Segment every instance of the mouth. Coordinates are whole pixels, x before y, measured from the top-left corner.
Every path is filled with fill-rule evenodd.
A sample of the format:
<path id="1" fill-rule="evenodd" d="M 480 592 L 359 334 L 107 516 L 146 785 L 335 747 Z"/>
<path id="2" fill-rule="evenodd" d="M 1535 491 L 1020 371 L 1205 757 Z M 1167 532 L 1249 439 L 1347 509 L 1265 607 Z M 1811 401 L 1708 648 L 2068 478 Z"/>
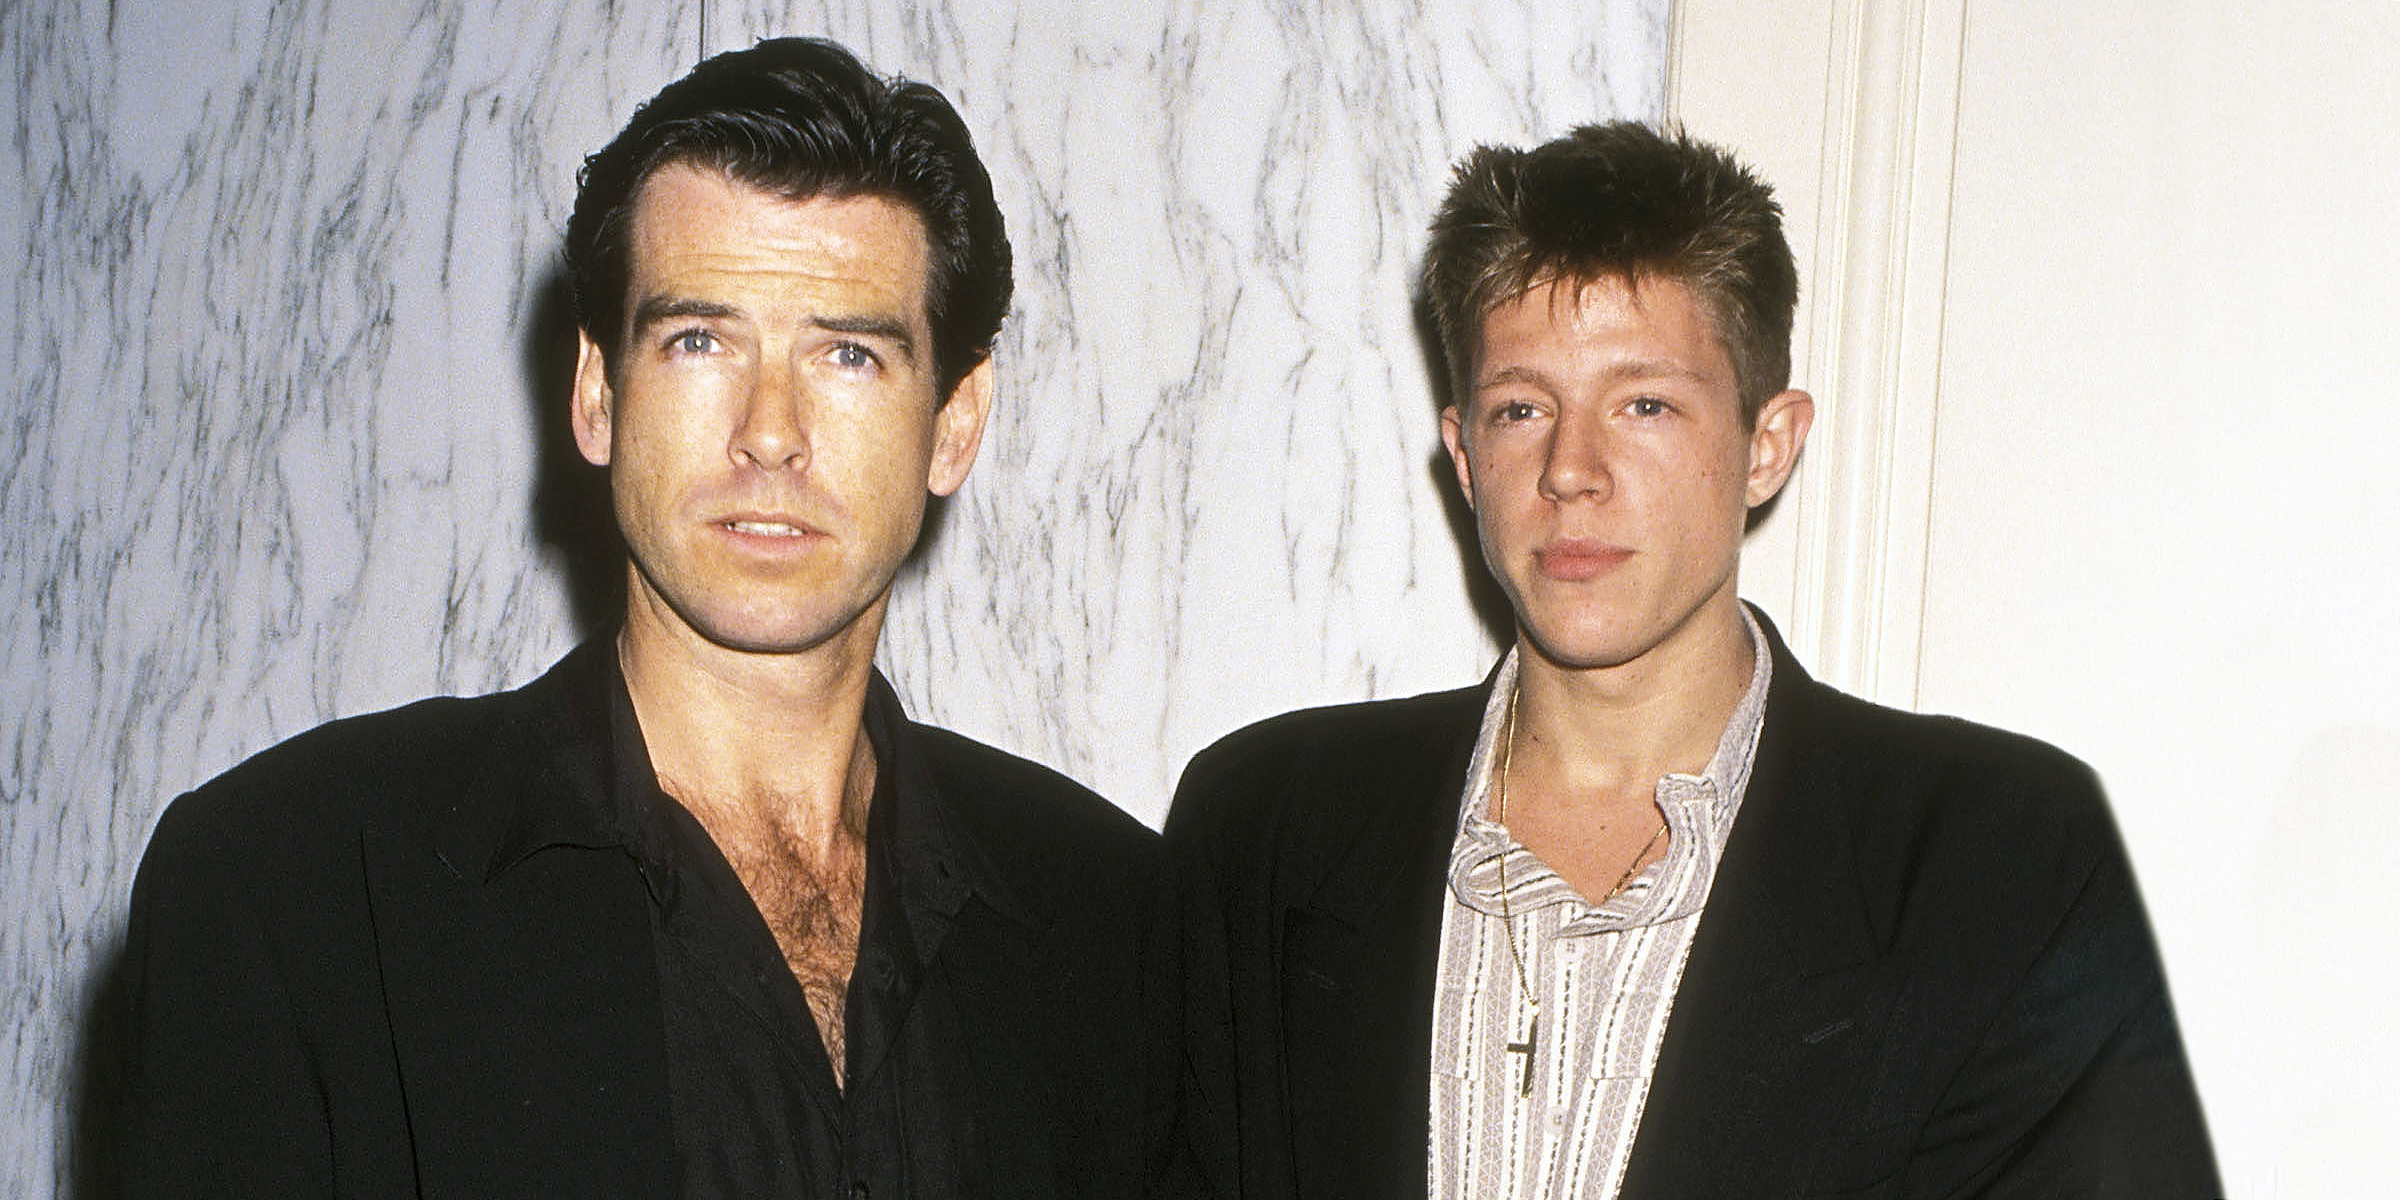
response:
<path id="1" fill-rule="evenodd" d="M 806 536 L 811 532 L 801 525 L 785 521 L 765 519 L 728 519 L 718 523 L 721 527 L 737 533 L 756 536 L 796 538 Z"/>
<path id="2" fill-rule="evenodd" d="M 794 515 L 775 512 L 748 511 L 717 516 L 710 524 L 730 537 L 734 544 L 746 547 L 753 552 L 775 552 L 806 547 L 815 544 L 827 536 L 824 529 Z"/>
<path id="3" fill-rule="evenodd" d="M 1537 549 L 1534 554 L 1536 567 L 1544 577 L 1570 582 L 1590 580 L 1630 560 L 1635 552 L 1630 548 L 1593 540 L 1563 539 Z"/>

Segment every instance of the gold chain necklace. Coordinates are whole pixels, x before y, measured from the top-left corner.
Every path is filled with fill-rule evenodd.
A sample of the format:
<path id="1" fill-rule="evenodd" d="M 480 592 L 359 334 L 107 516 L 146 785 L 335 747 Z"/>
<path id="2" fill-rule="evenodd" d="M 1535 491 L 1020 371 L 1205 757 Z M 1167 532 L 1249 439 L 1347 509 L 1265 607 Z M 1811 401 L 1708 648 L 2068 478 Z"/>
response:
<path id="1" fill-rule="evenodd" d="M 1505 1044 L 1507 1052 L 1524 1054 L 1520 1082 L 1520 1096 L 1530 1096 L 1534 1061 L 1538 1045 L 1540 1004 L 1531 988 L 1525 962 L 1517 944 L 1509 895 L 1508 850 L 1504 848 L 1499 861 L 1500 899 L 1504 930 L 1519 992 L 1532 1013 L 1525 1039 Z M 1513 758 L 1514 728 L 1520 688 L 1512 684 L 1503 730 L 1503 760 L 1500 766 L 1494 821 L 1505 829 L 1509 779 Z M 1604 896 L 1599 897 L 1595 903 L 1604 903 L 1622 891 L 1668 829 L 1662 812 L 1657 828 Z"/>

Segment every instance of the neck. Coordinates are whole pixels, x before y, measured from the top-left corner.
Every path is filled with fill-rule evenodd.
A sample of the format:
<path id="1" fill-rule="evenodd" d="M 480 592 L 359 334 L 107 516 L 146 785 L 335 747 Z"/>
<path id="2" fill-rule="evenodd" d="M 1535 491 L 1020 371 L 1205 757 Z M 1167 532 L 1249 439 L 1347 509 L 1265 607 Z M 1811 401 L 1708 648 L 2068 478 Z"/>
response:
<path id="1" fill-rule="evenodd" d="M 1748 687 L 1755 653 L 1738 606 L 1711 615 L 1687 637 L 1665 642 L 1638 660 L 1609 667 L 1567 667 L 1542 655 L 1520 631 L 1518 642 L 1518 706 L 1515 752 L 1517 764 L 1561 786 L 1558 795 L 1646 797 L 1663 774 L 1701 774 L 1713 757 L 1724 728 Z"/>
<path id="2" fill-rule="evenodd" d="M 642 611 L 638 599 L 618 640 L 618 655 L 649 756 L 663 786 L 721 839 L 747 831 L 832 852 L 863 837 L 876 763 L 862 720 L 881 606 L 823 645 L 790 654 L 747 653 L 710 642 L 679 621 L 664 621 Z"/>

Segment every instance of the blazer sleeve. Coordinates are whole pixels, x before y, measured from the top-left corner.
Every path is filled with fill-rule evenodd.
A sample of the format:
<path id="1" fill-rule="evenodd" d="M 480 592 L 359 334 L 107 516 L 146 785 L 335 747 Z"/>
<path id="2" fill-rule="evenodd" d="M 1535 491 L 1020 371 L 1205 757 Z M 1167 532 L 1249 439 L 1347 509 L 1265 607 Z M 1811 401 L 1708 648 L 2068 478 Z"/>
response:
<path id="1" fill-rule="evenodd" d="M 1184 773 L 1167 821 L 1166 844 L 1175 879 L 1184 1005 L 1179 1155 L 1171 1195 L 1348 1197 L 1400 1195 L 1423 1188 L 1428 1055 L 1443 868 L 1455 826 L 1457 797 L 1481 706 L 1481 688 L 1286 714 L 1233 734 L 1195 757 Z"/>
<path id="2" fill-rule="evenodd" d="M 1222 753 L 1205 753 L 1190 764 L 1178 785 L 1166 827 L 1170 899 L 1166 907 L 1177 965 L 1179 1044 L 1174 1117 L 1158 1195 L 1171 1198 L 1228 1197 L 1239 1194 L 1239 1139 L 1233 1088 L 1237 1077 L 1232 966 L 1225 887 L 1219 855 L 1224 809 L 1233 798 L 1222 776 Z"/>
<path id="3" fill-rule="evenodd" d="M 168 808 L 146 852 L 133 890 L 125 963 L 129 986 L 122 1159 L 128 1196 L 319 1196 L 332 1194 L 330 1133 L 292 1005 L 256 889 L 245 886 L 243 866 L 254 850 L 189 795 Z"/>
<path id="4" fill-rule="evenodd" d="M 2224 1196 L 2156 947 L 2128 863 L 2111 825 L 2102 821 L 2097 859 L 2056 926 L 1966 1058 L 1920 1135 L 1908 1174 L 1907 1195 L 2012 1198 L 2111 1197 L 2192 1200 Z"/>
<path id="5" fill-rule="evenodd" d="M 125 1043 L 117 1128 L 125 1191 L 129 1197 L 413 1196 L 415 1173 L 360 874 L 358 830 L 337 801 L 287 786 L 239 786 L 222 780 L 171 804 L 152 837 L 133 889 L 125 957 Z"/>

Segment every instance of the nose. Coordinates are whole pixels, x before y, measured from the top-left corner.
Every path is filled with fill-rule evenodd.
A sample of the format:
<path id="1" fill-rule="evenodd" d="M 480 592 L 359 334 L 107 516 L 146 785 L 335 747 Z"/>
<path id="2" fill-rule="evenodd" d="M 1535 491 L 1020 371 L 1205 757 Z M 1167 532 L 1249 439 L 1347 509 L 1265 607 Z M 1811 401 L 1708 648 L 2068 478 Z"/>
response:
<path id="1" fill-rule="evenodd" d="M 1609 464 L 1609 448 L 1605 422 L 1600 416 L 1582 412 L 1573 405 L 1561 413 L 1553 426 L 1539 482 L 1540 494 L 1556 503 L 1582 498 L 1606 500 L 1613 492 L 1613 474 Z"/>
<path id="2" fill-rule="evenodd" d="M 769 471 L 805 466 L 808 455 L 807 411 L 808 401 L 797 372 L 787 364 L 770 361 L 760 368 L 746 397 L 729 447 L 735 460 Z"/>

